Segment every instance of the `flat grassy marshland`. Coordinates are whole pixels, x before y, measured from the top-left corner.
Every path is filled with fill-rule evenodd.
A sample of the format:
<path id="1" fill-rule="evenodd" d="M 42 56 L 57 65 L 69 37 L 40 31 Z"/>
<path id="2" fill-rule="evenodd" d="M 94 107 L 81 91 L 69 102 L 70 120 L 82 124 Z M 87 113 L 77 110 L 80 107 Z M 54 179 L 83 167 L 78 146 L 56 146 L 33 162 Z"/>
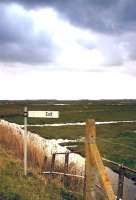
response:
<path id="1" fill-rule="evenodd" d="M 14 122 L 19 124 L 23 124 L 23 112 L 24 106 L 28 106 L 28 110 L 56 110 L 60 111 L 60 119 L 51 119 L 31 118 L 27 119 L 29 124 L 40 124 L 61 123 L 65 123 L 84 122 L 88 118 L 92 118 L 98 121 L 136 121 L 136 100 L 110 100 L 92 101 L 86 100 L 76 101 L 72 101 L 42 100 L 36 101 L 0 101 L 0 115 L 5 119 L 11 122 Z M 110 159 L 117 162 L 122 163 L 132 168 L 136 168 L 136 157 L 135 153 L 136 149 L 136 122 L 131 123 L 104 124 L 97 125 L 97 143 L 101 153 L 105 158 Z M 28 129 L 46 138 L 50 139 L 54 138 L 57 139 L 62 138 L 73 139 L 77 139 L 85 136 L 85 127 L 83 126 L 71 125 L 73 126 L 68 125 L 66 126 L 51 127 L 49 126 L 45 127 L 41 127 L 37 126 L 28 127 Z M 84 155 L 84 143 L 79 141 L 77 149 Z"/>
<path id="2" fill-rule="evenodd" d="M 136 118 L 136 101 L 134 100 L 108 100 L 90 101 L 86 100 L 74 101 L 67 101 L 47 100 L 39 100 L 35 101 L 0 101 L 0 115 L 4 117 L 6 119 L 12 122 L 23 124 L 23 112 L 24 106 L 28 106 L 28 110 L 56 110 L 60 111 L 60 118 L 58 119 L 40 119 L 29 118 L 29 123 L 31 124 L 58 123 L 79 122 L 83 122 L 88 118 L 92 118 L 96 120 L 97 121 L 103 121 L 124 120 L 135 120 Z"/>

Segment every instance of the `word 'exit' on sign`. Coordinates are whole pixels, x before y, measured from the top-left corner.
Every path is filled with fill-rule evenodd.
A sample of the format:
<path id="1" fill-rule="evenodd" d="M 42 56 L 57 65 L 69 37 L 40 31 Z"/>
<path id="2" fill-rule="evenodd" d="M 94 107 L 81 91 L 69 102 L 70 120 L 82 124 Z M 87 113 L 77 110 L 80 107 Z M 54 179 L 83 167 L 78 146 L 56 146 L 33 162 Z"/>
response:
<path id="1" fill-rule="evenodd" d="M 59 118 L 59 111 L 28 111 L 28 117 L 37 118 Z"/>

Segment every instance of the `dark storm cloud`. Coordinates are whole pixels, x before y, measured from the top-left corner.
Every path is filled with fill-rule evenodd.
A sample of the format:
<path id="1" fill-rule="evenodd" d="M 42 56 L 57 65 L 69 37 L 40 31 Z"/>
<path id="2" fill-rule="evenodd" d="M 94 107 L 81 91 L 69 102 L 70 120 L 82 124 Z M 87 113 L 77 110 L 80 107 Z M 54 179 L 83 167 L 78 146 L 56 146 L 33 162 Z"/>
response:
<path id="1" fill-rule="evenodd" d="M 123 2 L 121 3 L 120 3 L 119 7 L 121 8 L 119 9 L 120 15 L 120 20 L 121 20 L 127 23 L 129 22 L 131 22 L 129 23 L 136 22 L 136 1 L 134 0 L 125 0 L 120 2 Z"/>
<path id="2" fill-rule="evenodd" d="M 33 23 L 27 15 L 22 16 L 9 15 L 8 9 L 6 11 L 6 6 L 10 6 L 12 2 L 19 4 L 24 7 L 27 11 L 26 12 L 32 9 L 36 9 L 40 8 L 51 7 L 58 11 L 58 12 L 62 18 L 70 21 L 72 25 L 90 30 L 94 30 L 96 32 L 106 36 L 107 37 L 118 38 L 120 42 L 116 43 L 116 49 L 111 48 L 114 44 L 114 40 L 109 43 L 105 44 L 106 38 L 103 44 L 102 51 L 106 57 L 108 66 L 123 64 L 124 60 L 124 55 L 122 56 L 121 54 L 127 54 L 129 59 L 136 60 L 136 53 L 135 55 L 136 46 L 134 42 L 136 33 L 136 14 L 135 10 L 136 6 L 136 0 L 3 0 L 4 4 L 0 4 L 0 13 L 1 11 L 0 25 L 1 29 L 0 34 L 0 59 L 7 61 L 18 61 L 28 63 L 40 63 L 52 62 L 54 58 L 55 52 L 55 47 L 52 42 L 49 35 L 46 33 L 40 33 L 36 36 L 33 30 Z M 85 48 L 89 49 L 93 49 L 96 45 L 87 41 L 81 41 L 83 40 L 77 42 Z M 132 32 L 134 36 L 132 42 L 131 36 L 128 35 L 129 32 Z M 118 48 L 124 44 L 123 51 Z M 129 45 L 124 45 L 126 42 Z"/>
<path id="3" fill-rule="evenodd" d="M 0 19 L 0 59 L 1 61 L 10 62 L 17 62 L 33 64 L 47 63 L 52 61 L 54 55 L 54 51 L 55 47 L 52 42 L 49 35 L 47 33 L 43 32 L 35 33 L 33 29 L 34 28 L 33 23 L 33 22 L 30 16 L 25 13 L 24 15 L 13 12 L 12 9 L 10 11 L 10 7 L 1 4 L 0 7 L 0 12 L 2 17 Z"/>
<path id="4" fill-rule="evenodd" d="M 112 25 L 109 22 L 109 18 L 107 23 L 107 18 L 112 17 L 111 12 L 111 8 L 115 8 L 113 7 L 116 6 L 116 2 L 118 2 L 118 0 L 76 0 L 67 0 L 69 1 L 61 0 L 28 0 L 30 1 L 24 0 L 6 0 L 6 2 L 15 2 L 24 6 L 29 9 L 33 8 L 34 9 L 41 7 L 44 7 L 49 6 L 54 8 L 59 11 L 60 15 L 61 14 L 69 20 L 74 24 L 78 26 L 82 26 L 84 27 L 102 31 L 109 31 L 113 29 Z"/>
<path id="5" fill-rule="evenodd" d="M 58 10 L 61 14 L 68 18 L 72 23 L 78 26 L 82 26 L 84 27 L 93 29 L 97 31 L 111 33 L 118 33 L 128 29 L 134 28 L 134 24 L 136 23 L 136 14 L 135 10 L 136 6 L 136 1 L 134 0 L 73 0 L 40 0 L 6 0 L 6 2 L 15 2 L 25 6 L 26 7 L 30 9 L 31 8 L 42 7 L 48 6 L 53 7 Z"/>

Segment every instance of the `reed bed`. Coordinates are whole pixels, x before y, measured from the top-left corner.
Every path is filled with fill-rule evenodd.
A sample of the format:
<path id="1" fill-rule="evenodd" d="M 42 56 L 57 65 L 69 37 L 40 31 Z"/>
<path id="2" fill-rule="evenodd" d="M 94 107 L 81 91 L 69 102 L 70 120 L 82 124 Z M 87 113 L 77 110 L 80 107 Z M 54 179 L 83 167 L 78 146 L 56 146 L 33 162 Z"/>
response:
<path id="1" fill-rule="evenodd" d="M 22 160 L 23 160 L 24 149 L 23 145 L 24 137 L 24 130 L 20 129 L 20 127 L 16 126 L 15 125 L 2 120 L 0 123 L 0 142 L 3 146 L 9 150 L 13 151 L 14 155 L 18 158 Z M 45 161 L 46 159 L 46 154 L 44 150 L 36 143 L 36 138 L 32 133 L 28 133 L 27 139 L 28 157 L 28 162 L 29 166 L 36 168 L 42 169 Z"/>

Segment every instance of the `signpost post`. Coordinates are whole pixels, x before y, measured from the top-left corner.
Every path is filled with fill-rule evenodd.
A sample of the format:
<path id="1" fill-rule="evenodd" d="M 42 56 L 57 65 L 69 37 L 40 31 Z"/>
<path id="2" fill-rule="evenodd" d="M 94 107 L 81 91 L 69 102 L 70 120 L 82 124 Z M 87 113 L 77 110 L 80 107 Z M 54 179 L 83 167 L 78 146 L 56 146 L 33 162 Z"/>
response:
<path id="1" fill-rule="evenodd" d="M 27 173 L 27 120 L 28 114 L 27 107 L 24 107 L 24 139 L 23 137 L 24 141 L 24 174 L 26 177 Z"/>
<path id="2" fill-rule="evenodd" d="M 24 107 L 24 175 L 27 176 L 27 119 L 28 117 L 33 118 L 59 118 L 59 111 L 28 111 L 27 107 Z"/>

